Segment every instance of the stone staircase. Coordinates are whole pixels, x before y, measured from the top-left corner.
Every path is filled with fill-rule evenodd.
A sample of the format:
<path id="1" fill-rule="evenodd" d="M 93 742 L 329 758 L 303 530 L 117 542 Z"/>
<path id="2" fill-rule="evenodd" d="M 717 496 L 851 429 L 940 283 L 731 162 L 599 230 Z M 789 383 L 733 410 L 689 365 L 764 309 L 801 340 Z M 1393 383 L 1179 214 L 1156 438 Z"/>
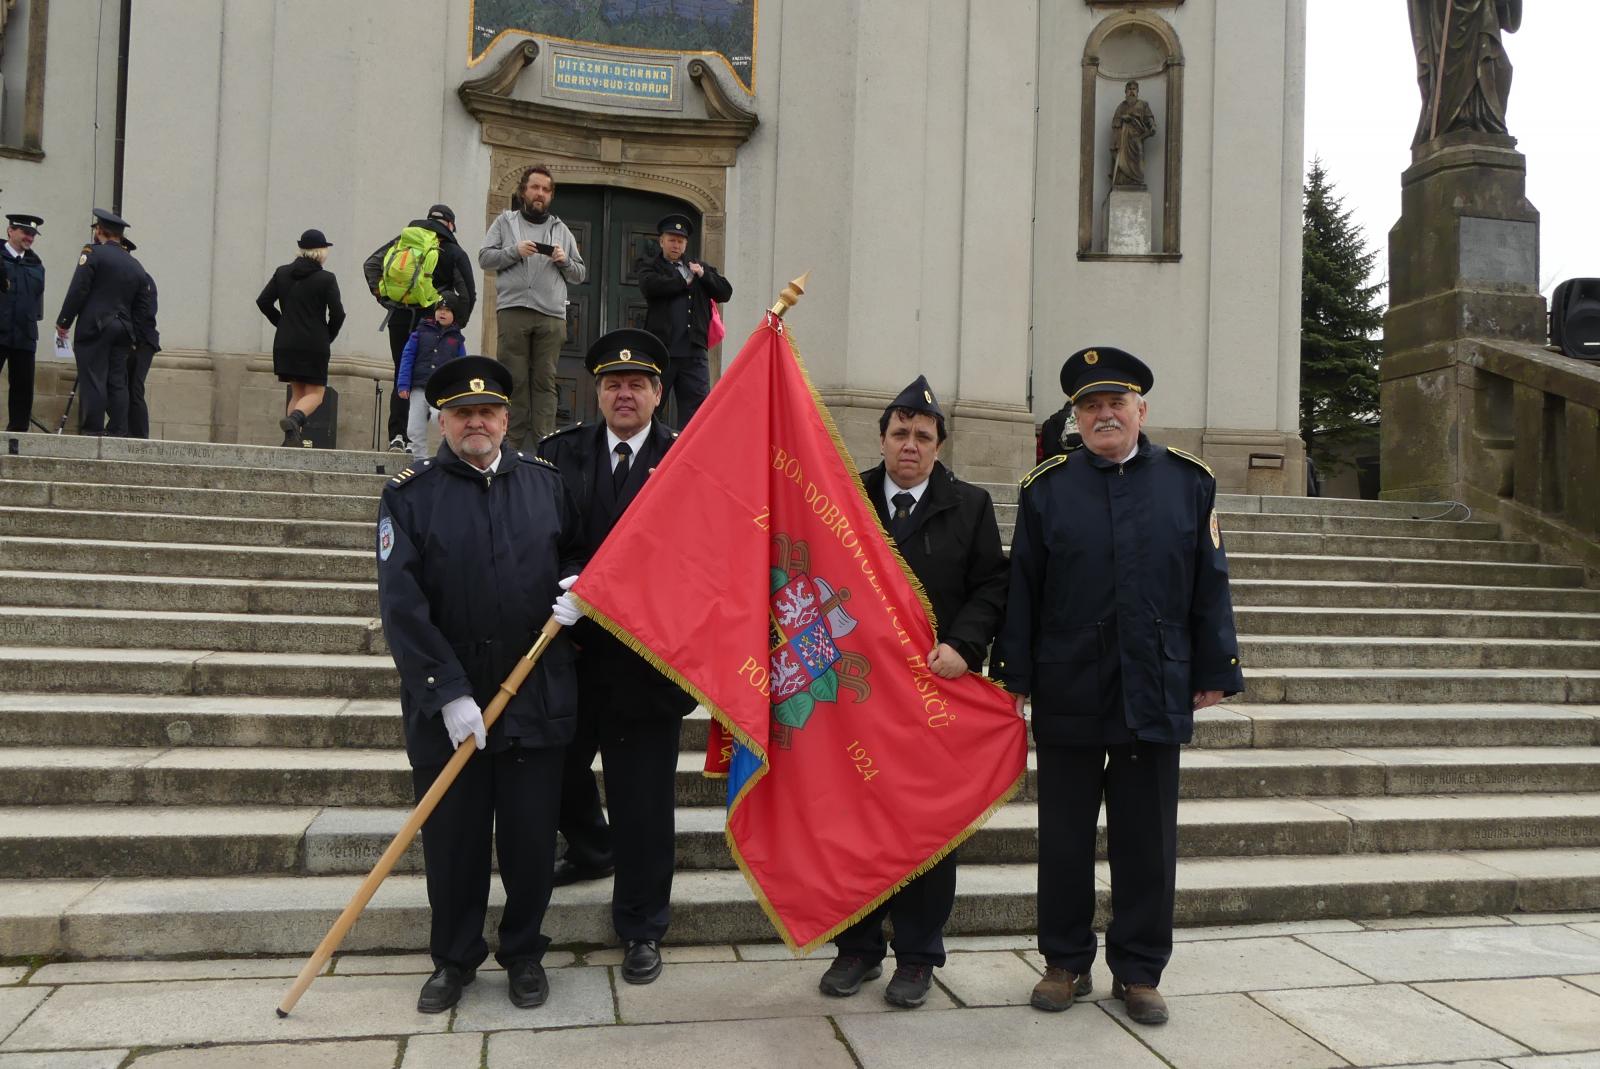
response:
<path id="1" fill-rule="evenodd" d="M 392 667 L 377 619 L 371 529 L 377 492 L 406 459 L 395 455 L 3 435 L 0 476 L 0 957 L 298 954 L 310 951 L 398 826 L 411 802 Z M 1221 500 L 1249 689 L 1239 700 L 1202 714 L 1183 768 L 1177 920 L 1187 925 L 1349 916 L 1600 908 L 1600 590 L 1584 588 L 1581 570 L 1541 562 L 1538 546 L 1501 540 L 1497 524 L 1446 505 L 1233 497 Z M 722 785 L 698 775 L 708 719 L 699 712 L 688 721 L 679 773 L 679 860 L 672 941 L 725 943 L 774 937 L 722 843 Z M 1029 787 L 965 845 L 954 932 L 1032 931 L 1036 824 Z M 428 910 L 415 844 L 348 939 L 348 949 L 423 949 Z M 607 880 L 557 890 L 547 928 L 559 944 L 610 943 Z M 1009 532 L 1012 488 L 992 487 Z"/>

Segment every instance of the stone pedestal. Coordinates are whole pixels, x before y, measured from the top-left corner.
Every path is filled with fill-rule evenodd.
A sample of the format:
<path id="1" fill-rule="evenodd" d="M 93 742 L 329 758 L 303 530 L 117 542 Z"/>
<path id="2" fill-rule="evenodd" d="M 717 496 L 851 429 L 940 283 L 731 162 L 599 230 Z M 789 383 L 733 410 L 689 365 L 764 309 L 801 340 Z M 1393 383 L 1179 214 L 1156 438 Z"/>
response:
<path id="1" fill-rule="evenodd" d="M 1455 389 L 1480 340 L 1542 345 L 1546 336 L 1546 305 L 1538 290 L 1538 213 L 1525 197 L 1525 160 L 1509 136 L 1462 132 L 1435 139 L 1414 150 L 1414 164 L 1403 174 L 1402 217 L 1390 232 L 1391 307 L 1385 318 L 1385 354 L 1382 366 L 1381 476 L 1383 497 L 1410 498 L 1461 497 L 1472 474 L 1462 465 L 1470 450 L 1472 408 Z"/>
<path id="2" fill-rule="evenodd" d="M 1113 189 L 1107 196 L 1106 206 L 1107 236 L 1106 251 L 1111 254 L 1146 255 L 1152 253 L 1152 198 L 1148 190 L 1130 189 Z"/>

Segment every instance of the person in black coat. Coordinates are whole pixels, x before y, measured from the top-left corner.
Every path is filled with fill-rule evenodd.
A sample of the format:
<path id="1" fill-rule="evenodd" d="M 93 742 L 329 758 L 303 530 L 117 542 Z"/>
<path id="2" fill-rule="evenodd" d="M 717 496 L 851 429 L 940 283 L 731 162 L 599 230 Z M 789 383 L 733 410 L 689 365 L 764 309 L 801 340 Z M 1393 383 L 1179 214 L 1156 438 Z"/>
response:
<path id="1" fill-rule="evenodd" d="M 550 464 L 504 447 L 510 380 L 503 367 L 488 357 L 462 357 L 443 366 L 427 384 L 427 400 L 440 411 L 444 443 L 435 457 L 408 467 L 386 484 L 379 504 L 376 555 L 383 631 L 399 673 L 401 709 L 416 798 L 421 799 L 457 748 L 470 737 L 482 752 L 468 761 L 422 829 L 424 860 L 431 917 L 430 949 L 435 969 L 419 996 L 418 1011 L 437 1014 L 454 1005 L 488 953 L 483 931 L 488 906 L 491 842 L 497 844 L 500 876 L 506 892 L 496 958 L 507 968 L 510 998 L 519 1008 L 542 1005 L 549 991 L 541 960 L 550 940 L 540 932 L 550 897 L 563 750 L 573 735 L 577 699 L 572 647 L 564 634 L 558 635 L 492 726 L 485 729 L 482 713 L 551 615 L 570 623 L 552 603 L 571 582 L 580 564 L 581 534 L 577 509 L 559 473 Z"/>
<path id="2" fill-rule="evenodd" d="M 431 278 L 435 290 L 442 294 L 448 291 L 456 295 L 456 326 L 464 330 L 475 307 L 477 292 L 472 259 L 455 239 L 456 217 L 449 205 L 435 203 L 424 218 L 412 220 L 407 226 L 429 229 L 439 236 L 439 254 Z M 427 309 L 416 306 L 388 307 L 387 327 L 396 379 L 405 346 Z M 398 387 L 391 385 L 387 430 L 391 451 L 406 452 L 409 403 L 398 396 Z M 383 305 L 378 286 L 382 277 L 384 256 L 399 235 L 379 247 L 364 261 L 363 272 L 369 291 Z"/>
<path id="3" fill-rule="evenodd" d="M 957 479 L 936 457 L 946 438 L 944 416 L 925 378 L 920 376 L 887 406 L 880 419 L 880 446 L 884 462 L 859 474 L 864 489 L 904 560 L 928 596 L 937 625 L 937 642 L 926 661 L 936 675 L 951 679 L 980 669 L 1003 614 L 1008 572 L 993 504 L 988 491 Z M 953 852 L 834 938 L 838 955 L 818 984 L 825 995 L 855 995 L 863 981 L 879 976 L 887 948 L 883 932 L 884 919 L 893 919 L 896 970 L 883 995 L 890 1004 L 910 1009 L 925 1002 L 935 968 L 945 964 L 943 933 L 955 900 L 957 859 Z"/>
<path id="4" fill-rule="evenodd" d="M 143 308 L 149 296 L 144 284 L 145 272 L 120 244 L 128 222 L 111 212 L 94 208 L 93 243 L 83 249 L 56 322 L 58 338 L 64 340 L 76 322 L 73 348 L 78 374 L 76 390 L 80 399 L 80 434 L 124 437 L 128 434 L 129 389 L 128 368 L 136 335 L 135 323 L 147 313 Z"/>
<path id="5" fill-rule="evenodd" d="M 136 258 L 134 262 L 144 274 L 145 300 L 141 306 L 135 308 L 134 341 L 130 354 L 127 374 L 129 391 L 129 437 L 145 439 L 150 438 L 150 425 L 145 383 L 155 355 L 160 349 L 160 340 L 157 322 L 158 308 L 158 294 L 154 279 Z M 138 247 L 124 236 L 121 243 L 131 256 Z"/>
<path id="6" fill-rule="evenodd" d="M 331 244 L 320 230 L 307 229 L 298 240 L 299 254 L 289 263 L 278 267 L 256 300 L 257 306 L 276 329 L 273 346 L 274 370 L 280 381 L 290 384 L 290 394 L 280 426 L 284 433 L 283 446 L 302 445 L 305 421 L 323 403 L 332 345 L 345 320 L 336 277 L 323 267 Z"/>
<path id="7" fill-rule="evenodd" d="M 732 286 L 712 265 L 686 256 L 687 242 L 693 235 L 693 221 L 681 214 L 671 214 L 658 221 L 659 254 L 653 259 L 641 260 L 635 267 L 639 288 L 647 303 L 645 329 L 657 336 L 667 347 L 670 363 L 663 377 L 663 392 L 676 398 L 678 426 L 685 428 L 709 392 L 708 331 L 711 321 L 711 301 L 725 303 L 732 298 Z"/>
<path id="8" fill-rule="evenodd" d="M 38 321 L 42 319 L 45 267 L 32 246 L 44 219 L 34 215 L 8 214 L 7 240 L 0 248 L 0 361 L 7 369 L 9 386 L 7 431 L 25 431 L 29 429 L 34 388 L 35 361 L 38 338 Z"/>
<path id="9" fill-rule="evenodd" d="M 1175 885 L 1179 748 L 1192 737 L 1194 713 L 1244 689 L 1217 510 L 1215 478 L 1201 460 L 1153 443 L 1142 432 L 1153 375 L 1144 363 L 1120 349 L 1101 347 L 1073 354 L 1062 368 L 1062 385 L 1073 405 L 1085 447 L 1049 458 L 1022 480 L 1011 554 L 1008 602 L 990 674 L 1016 695 L 1018 711 L 1030 694 L 1037 766 L 1039 828 L 1038 943 L 1048 968 L 1030 1000 L 1039 1010 L 1061 1011 L 1090 989 L 1088 976 L 1097 948 L 1093 927 L 1097 815 L 1104 801 L 1114 909 L 1105 942 L 1115 998 L 1125 998 L 1130 1019 L 1147 1025 L 1166 1021 L 1168 1009 L 1156 988 L 1171 953 Z"/>
<path id="10" fill-rule="evenodd" d="M 629 983 L 650 983 L 662 972 L 659 945 L 668 928 L 675 853 L 675 782 L 682 718 L 694 709 L 697 701 L 594 622 L 584 621 L 573 630 L 579 647 L 579 724 L 564 769 L 561 830 L 569 845 L 555 872 L 558 884 L 599 877 L 615 868 L 612 913 L 615 932 L 626 948 L 621 975 Z M 582 520 L 585 558 L 597 551 L 678 435 L 654 418 L 662 396 L 661 373 L 669 362 L 663 344 L 649 332 L 623 328 L 604 335 L 589 350 L 585 361 L 594 378 L 603 422 L 562 429 L 540 440 L 539 455 L 557 466 L 574 494 Z M 591 769 L 597 751 L 604 765 L 610 827 L 605 822 Z"/>

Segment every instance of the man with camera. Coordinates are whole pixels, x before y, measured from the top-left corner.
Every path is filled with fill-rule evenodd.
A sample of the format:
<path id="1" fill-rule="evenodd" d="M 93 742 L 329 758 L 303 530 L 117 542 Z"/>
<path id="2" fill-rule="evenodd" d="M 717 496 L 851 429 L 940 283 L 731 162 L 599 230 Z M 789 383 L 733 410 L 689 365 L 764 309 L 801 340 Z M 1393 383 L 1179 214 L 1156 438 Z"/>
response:
<path id="1" fill-rule="evenodd" d="M 556 429 L 558 358 L 567 333 L 567 286 L 583 283 L 588 273 L 572 232 L 561 219 L 549 211 L 556 187 L 550 171 L 543 163 L 525 168 L 518 186 L 518 206 L 501 213 L 490 226 L 478 257 L 481 268 L 496 272 L 497 359 L 511 371 L 512 381 L 508 441 L 514 448 L 529 447 Z"/>

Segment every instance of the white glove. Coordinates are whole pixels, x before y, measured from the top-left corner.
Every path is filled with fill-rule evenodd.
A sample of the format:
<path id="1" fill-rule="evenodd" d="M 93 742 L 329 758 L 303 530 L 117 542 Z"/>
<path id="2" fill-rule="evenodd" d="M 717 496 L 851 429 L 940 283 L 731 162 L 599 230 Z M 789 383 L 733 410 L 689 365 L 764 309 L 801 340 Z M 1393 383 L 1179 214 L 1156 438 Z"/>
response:
<path id="1" fill-rule="evenodd" d="M 469 736 L 475 736 L 477 749 L 482 750 L 486 744 L 486 729 L 480 708 L 472 697 L 465 696 L 450 701 L 442 707 L 441 714 L 453 747 L 458 747 Z"/>
<path id="2" fill-rule="evenodd" d="M 573 625 L 581 618 L 582 614 L 576 601 L 571 594 L 566 592 L 576 583 L 578 576 L 574 575 L 560 580 L 558 585 L 563 591 L 552 605 L 551 610 L 552 614 L 559 624 L 564 627 Z"/>

